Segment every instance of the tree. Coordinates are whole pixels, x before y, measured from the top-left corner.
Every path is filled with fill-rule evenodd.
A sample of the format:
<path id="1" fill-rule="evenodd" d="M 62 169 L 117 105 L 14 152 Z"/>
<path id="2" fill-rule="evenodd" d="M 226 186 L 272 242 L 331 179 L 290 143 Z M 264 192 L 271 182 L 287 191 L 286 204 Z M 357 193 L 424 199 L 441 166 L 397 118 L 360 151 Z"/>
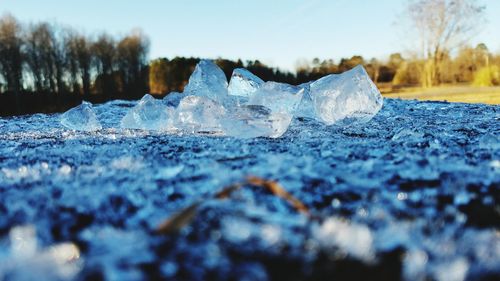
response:
<path id="1" fill-rule="evenodd" d="M 475 86 L 493 86 L 500 85 L 500 68 L 496 65 L 492 65 L 494 66 L 486 66 L 481 68 L 475 73 L 473 83 L 471 83 Z"/>
<path id="2" fill-rule="evenodd" d="M 354 55 L 356 56 L 352 56 L 350 59 L 342 58 L 340 62 L 338 67 L 340 72 L 343 72 L 351 69 L 358 65 L 363 65 L 365 64 L 364 60 L 362 56 Z"/>
<path id="3" fill-rule="evenodd" d="M 103 94 L 110 95 L 117 90 L 115 86 L 114 87 L 113 74 L 115 61 L 117 56 L 116 53 L 116 44 L 114 39 L 109 35 L 103 32 L 98 38 L 91 46 L 91 51 L 93 54 L 95 68 L 97 72 L 97 78 L 100 83 L 98 91 Z"/>
<path id="4" fill-rule="evenodd" d="M 60 41 L 56 33 L 56 27 L 47 23 L 43 22 L 30 26 L 25 37 L 25 49 L 26 61 L 32 74 L 34 82 L 35 90 L 41 92 L 48 92 L 55 93 L 62 92 L 65 87 L 63 81 L 63 77 L 65 69 L 65 56 L 64 45 Z"/>
<path id="5" fill-rule="evenodd" d="M 412 59 L 414 60 L 410 60 L 402 62 L 396 72 L 392 82 L 393 86 L 404 86 L 422 84 L 422 77 L 423 69 L 425 66 L 425 62 L 421 60 Z"/>
<path id="6" fill-rule="evenodd" d="M 149 83 L 150 93 L 155 94 L 164 94 L 168 93 L 169 89 L 168 81 L 169 71 L 169 65 L 168 60 L 164 58 L 156 59 L 151 62 L 149 68 Z"/>
<path id="7" fill-rule="evenodd" d="M 24 57 L 23 58 L 22 50 L 23 42 L 21 36 L 21 27 L 17 20 L 12 16 L 7 14 L 0 19 L 0 72 L 5 80 L 8 91 L 18 94 L 22 88 L 22 77 Z"/>
<path id="8" fill-rule="evenodd" d="M 69 31 L 66 36 L 65 40 L 65 46 L 66 54 L 69 64 L 70 75 L 73 87 L 73 91 L 76 91 L 78 87 L 77 77 L 80 77 L 83 93 L 86 97 L 90 95 L 91 73 L 91 64 L 92 60 L 91 43 L 87 37 L 74 31 Z"/>
<path id="9" fill-rule="evenodd" d="M 243 63 L 241 60 L 235 61 L 224 59 L 218 58 L 220 59 L 215 60 L 215 63 L 223 70 L 225 74 L 227 79 L 231 79 L 230 78 L 234 69 L 237 68 L 241 68 L 243 67 Z"/>
<path id="10" fill-rule="evenodd" d="M 373 82 L 377 83 L 379 79 L 380 73 L 380 69 L 381 67 L 379 62 L 376 58 L 372 58 L 368 64 L 366 65 L 366 69 L 370 77 L 373 81 Z"/>
<path id="11" fill-rule="evenodd" d="M 135 94 L 139 93 L 140 94 L 145 92 L 147 87 L 147 80 L 143 79 L 148 73 L 144 71 L 147 65 L 147 57 L 149 49 L 149 40 L 141 31 L 135 31 L 121 40 L 120 41 L 117 46 L 117 63 L 119 67 L 121 79 L 121 83 L 123 84 L 123 88 Z"/>
<path id="12" fill-rule="evenodd" d="M 427 61 L 424 68 L 422 75 L 426 76 L 422 80 L 424 86 L 431 86 L 441 83 L 441 71 L 440 66 L 447 53 L 458 47 L 463 46 L 475 33 L 483 19 L 484 7 L 477 4 L 476 0 L 408 0 L 407 11 L 412 25 L 418 35 L 420 43 L 420 55 Z"/>

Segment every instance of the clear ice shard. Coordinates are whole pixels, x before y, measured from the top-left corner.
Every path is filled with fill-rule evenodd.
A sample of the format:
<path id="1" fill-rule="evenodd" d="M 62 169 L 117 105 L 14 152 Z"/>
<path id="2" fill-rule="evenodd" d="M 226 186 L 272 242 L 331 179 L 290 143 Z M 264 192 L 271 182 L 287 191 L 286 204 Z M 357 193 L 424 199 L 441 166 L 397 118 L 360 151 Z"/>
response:
<path id="1" fill-rule="evenodd" d="M 172 92 L 168 94 L 162 100 L 165 105 L 172 107 L 177 107 L 182 99 L 183 98 L 186 96 L 185 94 L 177 92 Z"/>
<path id="2" fill-rule="evenodd" d="M 229 83 L 228 90 L 229 95 L 242 97 L 246 98 L 250 98 L 264 83 L 264 81 L 249 71 L 245 69 L 241 68 L 236 68 L 233 72 Z"/>
<path id="3" fill-rule="evenodd" d="M 376 86 L 371 80 L 363 67 L 359 65 L 350 70 L 338 75 L 334 74 L 326 76 L 315 81 L 310 84 L 310 93 L 314 109 L 315 118 L 329 125 L 340 122 L 347 124 L 354 122 L 368 122 L 381 108 L 383 104 L 383 98 Z"/>
<path id="4" fill-rule="evenodd" d="M 83 101 L 81 105 L 75 107 L 67 111 L 61 115 L 60 123 L 65 127 L 73 130 L 84 131 L 94 131 L 102 129 L 101 125 L 97 118 L 96 114 L 93 108 L 91 103 Z"/>
<path id="5" fill-rule="evenodd" d="M 184 95 L 191 95 L 209 98 L 222 104 L 224 103 L 228 96 L 228 90 L 227 92 L 228 83 L 224 73 L 212 60 L 201 60 L 196 66 L 194 71 L 190 77 L 189 81 L 184 90 Z"/>
<path id="6" fill-rule="evenodd" d="M 171 130 L 175 129 L 174 122 L 175 108 L 166 106 L 161 100 L 156 99 L 147 93 L 138 103 L 137 105 L 128 111 L 121 121 L 121 128 L 128 129 L 158 130 Z"/>
<path id="7" fill-rule="evenodd" d="M 190 95 L 185 97 L 181 100 L 177 109 L 176 127 L 188 133 L 222 133 L 222 129 L 221 122 L 224 117 L 226 112 L 225 108 L 216 102 L 209 98 L 201 96 L 194 96 Z"/>
<path id="8" fill-rule="evenodd" d="M 229 85 L 223 72 L 213 61 L 201 60 L 196 66 L 183 93 L 172 92 L 160 101 L 147 94 L 121 119 L 120 128 L 167 131 L 177 131 L 185 133 L 206 133 L 244 138 L 263 137 L 277 138 L 283 135 L 289 127 L 293 116 L 313 118 L 328 125 L 337 124 L 347 125 L 353 122 L 367 122 L 381 109 L 383 102 L 381 94 L 362 66 L 358 66 L 344 73 L 331 75 L 297 86 L 270 81 L 266 82 L 245 69 L 240 68 L 234 69 Z M 79 106 L 72 109 L 62 115 L 61 123 L 66 127 L 77 130 L 98 130 L 102 128 L 98 121 L 90 103 L 84 102 Z"/>
<path id="9" fill-rule="evenodd" d="M 311 97 L 310 84 L 313 82 L 310 82 L 299 85 L 298 87 L 304 88 L 304 92 L 301 100 L 294 113 L 295 116 L 300 117 L 305 117 L 313 119 L 315 118 L 315 111 L 312 96 Z"/>
<path id="10" fill-rule="evenodd" d="M 31 225 L 26 226 L 18 226 L 11 229 L 9 233 L 9 237 L 11 242 L 11 249 L 12 255 L 18 258 L 24 258 L 31 257 L 35 255 L 37 251 L 37 240 L 35 227 Z"/>
<path id="11" fill-rule="evenodd" d="M 273 112 L 292 113 L 296 110 L 301 100 L 305 90 L 303 87 L 293 86 L 288 84 L 269 81 L 264 83 L 250 98 L 247 104 L 250 105 L 261 105 L 266 107 L 272 110 Z"/>
<path id="12" fill-rule="evenodd" d="M 292 119 L 292 115 L 285 112 L 273 112 L 267 107 L 260 105 L 246 105 L 237 107 L 229 112 L 223 122 L 224 131 L 226 135 L 241 138 L 247 138 L 264 137 L 277 138 L 283 135 L 290 125 Z"/>

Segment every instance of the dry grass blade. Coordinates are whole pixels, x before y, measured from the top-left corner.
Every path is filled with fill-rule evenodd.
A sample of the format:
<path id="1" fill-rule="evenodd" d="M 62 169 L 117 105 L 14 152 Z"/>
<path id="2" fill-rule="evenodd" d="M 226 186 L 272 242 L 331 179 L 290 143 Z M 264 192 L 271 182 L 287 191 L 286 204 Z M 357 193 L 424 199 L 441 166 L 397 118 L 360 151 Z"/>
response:
<path id="1" fill-rule="evenodd" d="M 169 218 L 159 225 L 155 231 L 159 234 L 171 234 L 177 232 L 182 228 L 191 222 L 195 216 L 198 208 L 201 202 L 198 201 L 180 211 Z"/>
<path id="2" fill-rule="evenodd" d="M 299 200 L 286 191 L 280 184 L 274 181 L 262 179 L 258 177 L 250 176 L 245 182 L 233 184 L 226 187 L 214 195 L 214 199 L 227 199 L 235 191 L 244 186 L 254 186 L 264 188 L 266 189 L 274 195 L 279 197 L 285 200 L 291 204 L 293 208 L 300 212 L 310 216 L 310 213 L 307 207 Z M 156 231 L 159 234 L 172 234 L 177 232 L 192 221 L 196 214 L 201 201 L 198 201 L 193 204 L 185 208 L 172 216 L 159 225 Z"/>
<path id="3" fill-rule="evenodd" d="M 263 179 L 258 177 L 251 176 L 247 178 L 247 182 L 252 185 L 262 187 L 270 191 L 274 195 L 284 199 L 290 203 L 296 210 L 302 213 L 309 215 L 309 211 L 307 207 L 299 200 L 286 191 L 280 184 L 274 181 L 268 180 Z"/>
<path id="4" fill-rule="evenodd" d="M 240 183 L 236 183 L 238 184 L 233 184 L 223 189 L 217 193 L 216 193 L 214 197 L 217 199 L 225 199 L 229 197 L 233 192 L 242 187 L 242 184 Z"/>

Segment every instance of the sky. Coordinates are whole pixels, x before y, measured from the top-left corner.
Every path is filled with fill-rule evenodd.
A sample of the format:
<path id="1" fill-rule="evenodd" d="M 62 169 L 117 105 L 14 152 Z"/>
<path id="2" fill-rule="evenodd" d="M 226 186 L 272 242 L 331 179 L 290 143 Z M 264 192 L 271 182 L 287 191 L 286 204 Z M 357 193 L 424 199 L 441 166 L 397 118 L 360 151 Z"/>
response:
<path id="1" fill-rule="evenodd" d="M 368 59 L 374 57 L 385 60 L 390 53 L 410 51 L 413 43 L 408 40 L 408 29 L 402 27 L 402 23 L 405 0 L 255 0 L 249 1 L 227 0 L 140 0 L 0 0 L 0 15 L 10 13 L 24 23 L 36 22 L 41 20 L 55 22 L 73 27 L 91 34 L 98 34 L 101 30 L 116 35 L 121 35 L 138 28 L 148 35 L 151 41 L 150 58 L 184 56 L 251 60 L 258 59 L 269 65 L 286 70 L 294 70 L 299 60 L 310 60 L 314 58 L 339 60 L 340 58 L 361 55 Z M 500 0 L 482 0 L 486 7 L 486 22 L 483 28 L 470 43 L 474 45 L 483 41 L 493 52 L 500 52 Z"/>

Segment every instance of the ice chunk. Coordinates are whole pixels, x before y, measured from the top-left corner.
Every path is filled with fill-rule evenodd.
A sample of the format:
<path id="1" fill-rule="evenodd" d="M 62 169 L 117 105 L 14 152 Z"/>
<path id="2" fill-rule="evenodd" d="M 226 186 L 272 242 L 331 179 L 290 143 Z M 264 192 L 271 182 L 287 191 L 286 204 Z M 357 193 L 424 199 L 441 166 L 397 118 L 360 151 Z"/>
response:
<path id="1" fill-rule="evenodd" d="M 444 262 L 441 264 L 439 264 L 433 268 L 435 280 L 440 281 L 461 281 L 466 280 L 468 270 L 470 266 L 468 260 L 464 257 L 459 257 L 452 261 L 448 262 Z"/>
<path id="2" fill-rule="evenodd" d="M 251 105 L 261 105 L 266 107 L 270 109 L 274 112 L 293 113 L 297 108 L 302 98 L 303 94 L 305 90 L 303 87 L 293 86 L 288 84 L 269 81 L 263 84 L 258 91 L 255 92 L 253 96 L 249 99 L 248 104 Z"/>
<path id="3" fill-rule="evenodd" d="M 229 95 L 238 96 L 248 98 L 254 94 L 261 86 L 264 82 L 264 81 L 249 71 L 241 68 L 236 68 L 233 72 L 229 83 L 228 90 Z"/>
<path id="4" fill-rule="evenodd" d="M 300 117 L 315 118 L 315 112 L 313 100 L 310 91 L 310 86 L 311 82 L 310 82 L 299 85 L 298 87 L 300 87 L 304 89 L 304 93 L 300 102 L 295 112 L 294 111 L 294 115 Z"/>
<path id="5" fill-rule="evenodd" d="M 171 130 L 175 129 L 173 124 L 175 111 L 172 107 L 165 106 L 162 101 L 156 99 L 147 93 L 134 108 L 130 109 L 121 121 L 121 128 L 132 129 L 157 130 Z"/>
<path id="6" fill-rule="evenodd" d="M 403 274 L 405 280 L 425 280 L 425 275 L 426 265 L 428 262 L 428 256 L 426 252 L 421 250 L 417 250 L 413 249 L 413 250 L 408 251 L 405 255 L 403 259 L 403 264 L 402 268 Z"/>
<path id="7" fill-rule="evenodd" d="M 241 138 L 268 137 L 277 138 L 284 134 L 290 125 L 292 119 L 292 115 L 285 112 L 274 112 L 262 105 L 246 105 L 244 106 L 234 108 L 230 113 L 228 113 L 223 123 L 225 133 L 230 136 Z"/>
<path id="8" fill-rule="evenodd" d="M 168 94 L 163 98 L 163 103 L 168 106 L 173 107 L 177 107 L 182 99 L 183 98 L 185 97 L 185 94 L 180 93 L 176 92 L 172 92 Z"/>
<path id="9" fill-rule="evenodd" d="M 251 238 L 253 232 L 254 232 L 256 227 L 250 222 L 244 219 L 231 217 L 222 219 L 222 229 L 223 237 L 229 241 L 233 243 L 241 243 L 246 241 Z"/>
<path id="10" fill-rule="evenodd" d="M 69 110 L 62 114 L 60 122 L 64 126 L 68 128 L 73 130 L 86 131 L 94 131 L 102 129 L 101 125 L 97 118 L 96 114 L 93 108 L 91 103 L 84 101 L 83 100 L 82 104 Z"/>
<path id="11" fill-rule="evenodd" d="M 155 179 L 170 179 L 175 177 L 184 170 L 185 166 L 181 164 L 182 165 L 171 166 L 167 167 L 163 167 L 159 168 L 157 173 L 155 177 Z"/>
<path id="12" fill-rule="evenodd" d="M 313 232 L 314 235 L 323 246 L 328 247 L 337 248 L 354 257 L 366 261 L 370 261 L 374 258 L 373 239 L 371 231 L 367 226 L 360 224 L 354 223 L 333 217 L 332 217 L 325 220 L 322 225 Z"/>
<path id="13" fill-rule="evenodd" d="M 353 121 L 366 122 L 370 120 L 381 108 L 383 104 L 383 99 L 380 92 L 371 80 L 365 70 L 361 65 L 356 67 L 339 75 L 332 74 L 317 80 L 310 84 L 310 93 L 313 101 L 316 118 L 321 121 L 329 125 L 342 121 L 349 123 Z"/>
<path id="14" fill-rule="evenodd" d="M 35 227 L 31 225 L 27 225 L 25 226 L 20 226 L 14 227 L 10 230 L 9 235 L 11 246 L 12 255 L 18 258 L 26 258 L 31 257 L 35 255 L 37 251 L 37 240 Z"/>
<path id="15" fill-rule="evenodd" d="M 228 85 L 226 77 L 223 71 L 211 60 L 201 60 L 196 66 L 195 70 L 190 77 L 189 81 L 184 90 L 184 94 L 209 98 L 222 104 L 228 95 L 227 90 Z"/>
<path id="16" fill-rule="evenodd" d="M 44 252 L 40 255 L 47 258 L 45 259 L 53 262 L 55 268 L 53 270 L 58 276 L 64 280 L 71 280 L 80 272 L 83 267 L 83 262 L 80 258 L 80 251 L 76 244 L 69 242 L 52 245 L 49 249 Z"/>
<path id="17" fill-rule="evenodd" d="M 78 247 L 74 244 L 69 242 L 51 245 L 50 247 L 38 249 L 37 243 L 36 228 L 32 225 L 18 226 L 12 228 L 9 233 L 10 247 L 10 256 L 0 257 L 0 280 L 6 277 L 10 280 L 36 280 L 40 279 L 47 280 L 72 280 L 79 273 L 83 266 Z"/>
<path id="18" fill-rule="evenodd" d="M 212 100 L 212 99 L 200 96 L 194 96 L 190 95 L 185 97 L 181 100 L 177 110 L 177 119 L 176 126 L 182 130 L 192 133 L 222 133 L 221 121 L 224 117 L 226 112 L 223 106 Z"/>

